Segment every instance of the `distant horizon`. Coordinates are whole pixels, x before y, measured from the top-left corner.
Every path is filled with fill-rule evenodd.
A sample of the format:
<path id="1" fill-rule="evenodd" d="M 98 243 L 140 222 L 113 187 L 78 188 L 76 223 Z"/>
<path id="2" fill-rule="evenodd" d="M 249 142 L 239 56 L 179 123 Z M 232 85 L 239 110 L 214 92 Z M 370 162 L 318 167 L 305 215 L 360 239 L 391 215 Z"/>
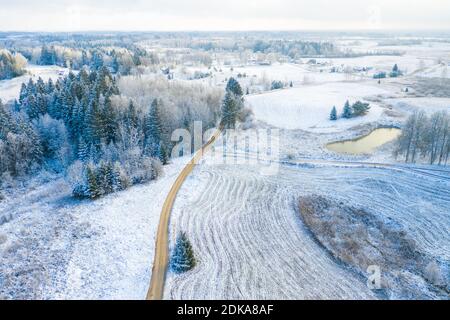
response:
<path id="1" fill-rule="evenodd" d="M 224 30 L 218 29 L 195 29 L 189 30 L 185 29 L 183 30 L 179 29 L 167 30 L 160 29 L 124 30 L 117 29 L 117 30 L 112 29 L 108 30 L 97 29 L 87 30 L 39 30 L 40 29 L 32 30 L 22 30 L 18 29 L 0 30 L 0 34 L 3 33 L 47 33 L 51 34 L 62 33 L 73 33 L 77 34 L 90 33 L 211 33 L 209 32 L 218 33 L 240 33 L 277 32 L 288 32 L 311 33 L 370 33 L 374 34 L 391 33 L 410 33 L 419 32 L 423 33 L 450 32 L 450 28 L 446 29 L 421 29 L 400 28 L 396 29 L 380 29 L 376 30 L 370 29 L 247 29 Z"/>

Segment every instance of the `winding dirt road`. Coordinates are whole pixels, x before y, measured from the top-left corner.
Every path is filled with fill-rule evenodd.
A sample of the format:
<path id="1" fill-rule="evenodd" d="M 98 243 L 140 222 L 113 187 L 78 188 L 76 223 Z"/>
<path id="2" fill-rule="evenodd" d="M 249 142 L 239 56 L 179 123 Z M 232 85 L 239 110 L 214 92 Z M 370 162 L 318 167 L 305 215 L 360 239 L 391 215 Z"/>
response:
<path id="1" fill-rule="evenodd" d="M 188 176 L 201 159 L 204 153 L 207 152 L 213 143 L 221 134 L 221 130 L 217 129 L 216 131 L 207 143 L 203 146 L 201 150 L 197 151 L 194 156 L 183 169 L 172 186 L 163 205 L 160 220 L 156 237 L 155 254 L 150 285 L 146 299 L 149 300 L 161 300 L 163 296 L 165 278 L 168 265 L 169 256 L 168 237 L 168 231 L 170 214 L 178 192 Z"/>

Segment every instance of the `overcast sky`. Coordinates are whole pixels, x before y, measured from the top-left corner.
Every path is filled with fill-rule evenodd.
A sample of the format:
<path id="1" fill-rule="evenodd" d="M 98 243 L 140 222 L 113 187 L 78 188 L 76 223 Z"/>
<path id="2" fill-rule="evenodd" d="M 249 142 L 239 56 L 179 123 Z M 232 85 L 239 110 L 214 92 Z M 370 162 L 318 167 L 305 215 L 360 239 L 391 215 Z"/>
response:
<path id="1" fill-rule="evenodd" d="M 288 30 L 375 29 L 411 29 L 415 30 L 428 29 L 450 30 L 450 0 L 223 0 L 219 1 L 213 0 L 98 0 L 94 1 L 84 0 L 57 0 L 43 1 L 21 0 L 0 0 L 0 31 L 74 31 L 97 30 L 137 31 L 143 30 Z"/>

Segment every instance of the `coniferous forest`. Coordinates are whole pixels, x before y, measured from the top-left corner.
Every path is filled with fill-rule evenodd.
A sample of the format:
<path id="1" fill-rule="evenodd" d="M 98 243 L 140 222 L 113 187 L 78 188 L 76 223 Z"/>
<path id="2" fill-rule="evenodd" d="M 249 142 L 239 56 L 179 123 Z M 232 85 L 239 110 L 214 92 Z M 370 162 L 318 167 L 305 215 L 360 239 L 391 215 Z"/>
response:
<path id="1" fill-rule="evenodd" d="M 176 118 L 166 109 L 164 116 L 161 106 L 163 100 L 155 98 L 145 107 L 138 108 L 132 99 L 128 100 L 121 95 L 116 79 L 106 67 L 102 67 L 97 70 L 89 71 L 84 68 L 76 74 L 72 72 L 54 82 L 50 79 L 46 82 L 39 78 L 36 82 L 31 79 L 22 85 L 19 98 L 8 105 L 0 104 L 0 167 L 2 179 L 9 179 L 28 175 L 44 169 L 67 174 L 73 185 L 73 196 L 80 198 L 94 198 L 123 189 L 135 184 L 153 180 L 161 174 L 163 165 L 168 164 L 172 143 L 169 139 L 168 118 Z M 190 129 L 190 110 L 187 106 L 181 116 L 171 122 L 173 127 L 180 126 Z M 212 115 L 213 120 L 218 115 Z"/>

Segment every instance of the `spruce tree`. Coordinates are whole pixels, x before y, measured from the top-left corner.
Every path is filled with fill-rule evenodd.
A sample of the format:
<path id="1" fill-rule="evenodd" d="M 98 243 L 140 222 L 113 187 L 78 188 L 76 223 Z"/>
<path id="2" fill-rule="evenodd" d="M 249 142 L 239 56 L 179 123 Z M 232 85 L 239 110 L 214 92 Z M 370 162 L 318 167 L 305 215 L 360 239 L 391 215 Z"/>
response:
<path id="1" fill-rule="evenodd" d="M 175 247 L 172 252 L 172 255 L 170 261 L 170 267 L 173 272 L 178 274 L 181 273 L 186 272 L 190 270 L 195 267 L 196 263 L 196 259 L 195 259 L 193 251 L 192 246 L 185 233 L 181 232 L 178 236 L 176 242 Z"/>
<path id="2" fill-rule="evenodd" d="M 11 115 L 6 109 L 2 103 L 1 98 L 0 100 L 0 140 L 5 139 L 6 137 L 8 132 L 12 130 L 14 126 L 13 121 Z"/>
<path id="3" fill-rule="evenodd" d="M 334 105 L 330 114 L 330 120 L 334 121 L 337 120 L 337 111 L 335 106 Z"/>
<path id="4" fill-rule="evenodd" d="M 113 166 L 112 175 L 111 179 L 113 190 L 114 192 L 122 190 L 126 188 L 127 187 L 127 183 L 124 180 L 121 175 L 121 167 L 119 162 L 115 162 Z"/>
<path id="5" fill-rule="evenodd" d="M 156 99 L 154 99 L 151 105 L 148 117 L 147 117 L 145 129 L 145 154 L 152 157 L 157 158 L 163 163 L 167 163 L 167 153 L 165 149 L 165 146 L 162 140 L 162 128 L 160 116 L 159 111 L 158 103 Z"/>
<path id="6" fill-rule="evenodd" d="M 238 81 L 231 77 L 228 81 L 226 88 L 226 93 L 222 104 L 221 117 L 222 115 L 221 124 L 226 128 L 234 128 L 239 115 L 243 107 L 243 92 L 241 87 Z"/>
<path id="7" fill-rule="evenodd" d="M 87 162 L 89 159 L 90 161 L 90 149 L 88 145 L 83 137 L 81 137 L 79 138 L 78 149 L 78 159 L 84 162 Z"/>
<path id="8" fill-rule="evenodd" d="M 112 60 L 111 67 L 114 73 L 118 73 L 120 65 L 118 59 L 117 54 L 114 49 L 112 53 Z"/>
<path id="9" fill-rule="evenodd" d="M 86 170 L 86 174 L 87 188 L 89 193 L 89 197 L 93 199 L 98 198 L 101 194 L 101 192 L 99 184 L 97 180 L 97 176 L 95 171 L 95 167 L 91 166 L 93 165 L 88 165 Z"/>
<path id="10" fill-rule="evenodd" d="M 235 126 L 237 115 L 236 117 L 237 111 L 237 103 L 236 98 L 232 92 L 231 91 L 227 91 L 224 98 L 222 105 L 222 109 L 221 111 L 222 115 L 221 124 L 226 128 L 234 128 Z"/>
<path id="11" fill-rule="evenodd" d="M 103 120 L 104 130 L 103 128 L 104 133 L 104 137 L 106 140 L 106 144 L 108 144 L 112 142 L 116 142 L 116 137 L 118 129 L 118 125 L 116 121 L 117 117 L 116 113 L 113 107 L 112 106 L 111 100 L 109 96 L 108 95 L 105 99 L 102 112 L 103 112 Z"/>
<path id="12" fill-rule="evenodd" d="M 35 95 L 29 95 L 26 99 L 24 104 L 26 113 L 30 119 L 36 119 L 39 115 L 39 108 L 36 99 Z"/>
<path id="13" fill-rule="evenodd" d="M 238 97 L 242 97 L 243 96 L 243 92 L 241 87 L 238 81 L 232 77 L 229 78 L 226 88 L 226 91 L 230 91 Z"/>
<path id="14" fill-rule="evenodd" d="M 352 118 L 353 114 L 353 113 L 352 109 L 348 100 L 347 100 L 344 106 L 342 117 L 348 119 Z"/>
<path id="15" fill-rule="evenodd" d="M 97 180 L 100 187 L 101 193 L 101 195 L 105 194 L 109 194 L 113 192 L 113 183 L 112 174 L 113 172 L 112 165 L 108 162 L 101 161 L 100 165 L 97 171 Z"/>
<path id="16" fill-rule="evenodd" d="M 19 96 L 19 103 L 22 104 L 27 96 L 28 96 L 28 89 L 25 83 L 22 83 Z"/>

